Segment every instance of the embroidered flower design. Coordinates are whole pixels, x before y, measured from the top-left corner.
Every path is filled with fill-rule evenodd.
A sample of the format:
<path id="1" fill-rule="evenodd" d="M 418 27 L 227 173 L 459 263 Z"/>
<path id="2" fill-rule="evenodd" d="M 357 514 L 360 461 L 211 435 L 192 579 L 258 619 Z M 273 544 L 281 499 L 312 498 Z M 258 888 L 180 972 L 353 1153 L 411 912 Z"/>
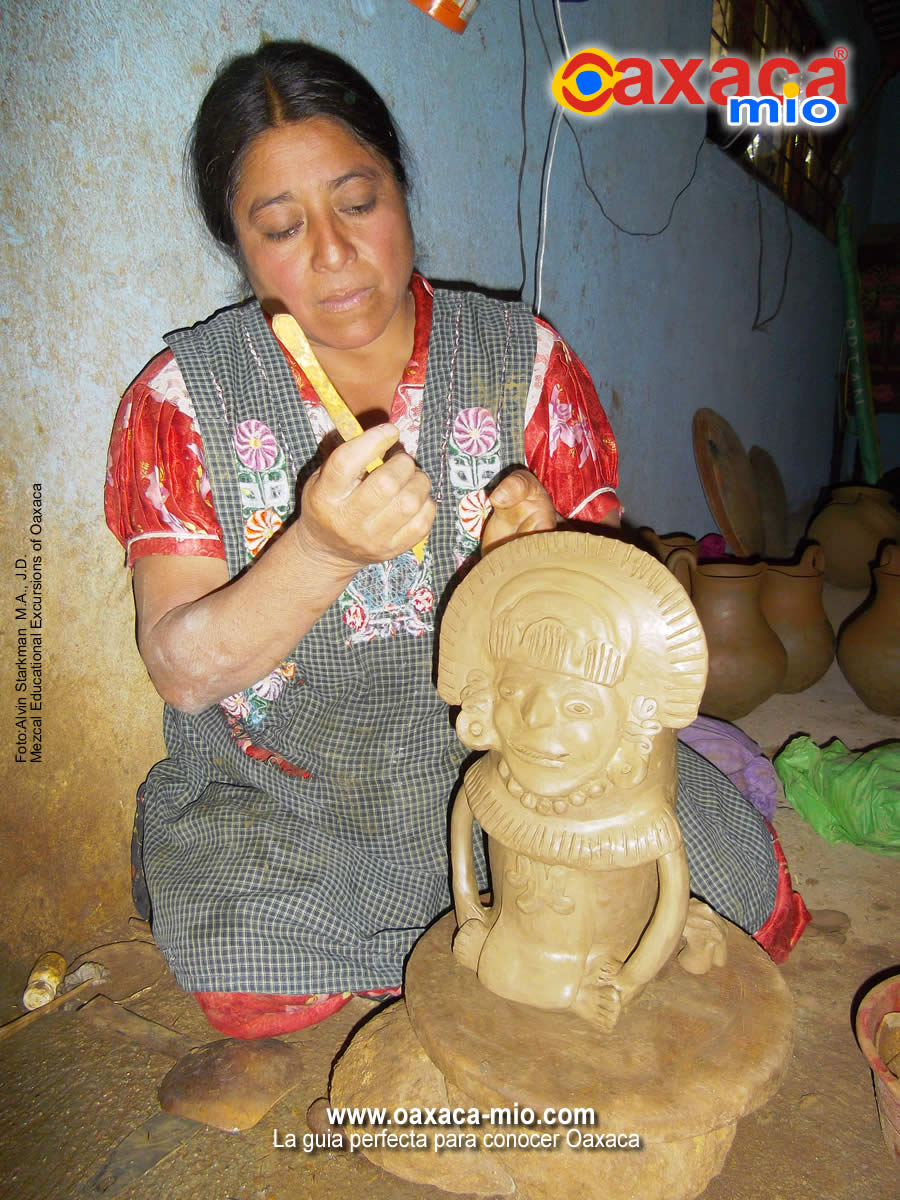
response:
<path id="1" fill-rule="evenodd" d="M 259 696 L 270 701 L 276 700 L 282 693 L 286 684 L 285 678 L 279 669 L 275 669 L 261 680 L 254 684 L 252 690 Z"/>
<path id="2" fill-rule="evenodd" d="M 247 548 L 252 556 L 256 557 L 276 531 L 281 528 L 283 520 L 271 507 L 253 512 L 246 522 L 244 531 Z"/>
<path id="3" fill-rule="evenodd" d="M 432 611 L 434 600 L 433 593 L 430 588 L 424 586 L 420 586 L 410 591 L 410 598 L 416 610 L 421 613 Z"/>
<path id="4" fill-rule="evenodd" d="M 468 493 L 461 499 L 458 508 L 460 522 L 467 535 L 477 541 L 480 537 L 485 523 L 492 510 L 491 502 L 484 488 Z"/>
<path id="5" fill-rule="evenodd" d="M 355 632 L 361 632 L 365 627 L 367 623 L 367 615 L 364 608 L 361 604 L 355 603 L 350 605 L 343 611 L 343 621 Z"/>
<path id="6" fill-rule="evenodd" d="M 220 702 L 220 706 L 230 715 L 236 717 L 245 717 L 249 715 L 250 709 L 250 703 L 246 692 L 242 691 L 231 696 L 225 698 Z"/>
<path id="7" fill-rule="evenodd" d="M 580 450 L 578 465 L 580 469 L 589 457 L 595 460 L 596 454 L 592 432 L 586 420 L 576 415 L 572 404 L 562 398 L 559 386 L 555 385 L 550 396 L 549 409 L 550 420 L 549 431 L 549 452 L 552 457 L 561 442 L 574 450 L 577 446 Z"/>
<path id="8" fill-rule="evenodd" d="M 240 423 L 236 428 L 233 441 L 238 458 L 244 465 L 255 471 L 262 471 L 271 467 L 278 457 L 278 447 L 274 436 L 269 428 L 260 420 L 252 418 Z"/>
<path id="9" fill-rule="evenodd" d="M 473 456 L 480 456 L 489 452 L 495 445 L 497 438 L 497 430 L 495 422 L 491 414 L 486 408 L 472 407 L 460 411 L 455 419 L 453 429 L 453 441 L 460 450 Z"/>

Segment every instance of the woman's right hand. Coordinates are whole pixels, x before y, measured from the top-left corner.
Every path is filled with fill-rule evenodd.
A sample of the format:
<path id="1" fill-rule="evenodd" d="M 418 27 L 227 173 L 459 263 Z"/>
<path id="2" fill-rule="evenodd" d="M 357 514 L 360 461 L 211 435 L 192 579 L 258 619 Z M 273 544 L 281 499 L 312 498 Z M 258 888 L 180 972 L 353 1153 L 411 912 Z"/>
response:
<path id="1" fill-rule="evenodd" d="M 259 680 L 288 655 L 345 588 L 360 566 L 394 557 L 417 544 L 430 531 L 435 512 L 428 478 L 407 454 L 398 453 L 367 475 L 365 467 L 398 440 L 396 427 L 383 424 L 338 447 L 303 487 L 300 517 L 285 526 L 248 569 L 230 581 L 223 559 L 173 555 L 149 556 L 137 561 L 134 578 L 139 648 L 159 695 L 177 708 L 195 713 Z"/>
<path id="2" fill-rule="evenodd" d="M 424 540 L 433 525 L 436 510 L 429 478 L 405 452 L 398 451 L 367 475 L 366 468 L 371 461 L 384 455 L 399 439 L 399 431 L 391 423 L 375 426 L 351 441 L 339 444 L 305 485 L 302 492 L 297 534 L 305 554 L 324 556 L 334 562 L 357 569 L 371 563 L 394 558 Z"/>

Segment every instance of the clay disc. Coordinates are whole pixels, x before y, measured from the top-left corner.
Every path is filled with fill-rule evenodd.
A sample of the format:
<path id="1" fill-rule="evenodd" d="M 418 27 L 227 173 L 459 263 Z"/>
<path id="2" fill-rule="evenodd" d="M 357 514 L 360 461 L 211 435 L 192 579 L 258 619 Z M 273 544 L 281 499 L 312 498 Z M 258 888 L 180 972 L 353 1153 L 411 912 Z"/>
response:
<path id="1" fill-rule="evenodd" d="M 166 961 L 155 944 L 135 940 L 112 943 L 83 954 L 67 967 L 67 973 L 73 972 L 84 963 L 89 961 L 101 963 L 109 972 L 111 978 L 96 985 L 103 994 L 116 1001 L 126 1000 L 156 983 L 167 971 Z"/>
<path id="2" fill-rule="evenodd" d="M 166 1113 L 189 1118 L 229 1132 L 247 1129 L 255 1125 L 281 1097 L 301 1082 L 303 1064 L 299 1051 L 275 1038 L 253 1041 L 226 1039 L 200 1047 L 178 1060 L 162 1081 L 158 1094 L 161 1108 Z"/>
<path id="3" fill-rule="evenodd" d="M 779 1088 L 790 1058 L 793 1038 L 792 996 L 773 961 L 748 935 L 726 922 L 728 962 L 702 975 L 689 974 L 672 961 L 625 1011 L 613 1031 L 601 1034 L 571 1012 L 550 1012 L 527 1007 L 492 994 L 451 953 L 451 938 L 457 924 L 453 912 L 432 926 L 414 947 L 405 972 L 405 1002 L 414 1031 L 429 1058 L 453 1084 L 483 1107 L 527 1105 L 536 1110 L 584 1105 L 594 1110 L 599 1129 L 637 1131 L 650 1142 L 675 1142 L 733 1122 L 769 1099 Z"/>
<path id="4" fill-rule="evenodd" d="M 748 456 L 735 432 L 724 418 L 711 409 L 702 408 L 696 411 L 693 420 L 693 445 L 699 475 L 711 513 L 732 551 L 743 557 L 757 556 L 763 552 L 763 523 L 752 470 Z"/>
<path id="5" fill-rule="evenodd" d="M 786 493 L 780 472 L 774 460 L 765 449 L 755 445 L 749 451 L 749 460 L 755 484 L 763 528 L 763 545 L 765 556 L 778 558 L 791 556 L 791 548 L 788 544 L 788 515 Z"/>

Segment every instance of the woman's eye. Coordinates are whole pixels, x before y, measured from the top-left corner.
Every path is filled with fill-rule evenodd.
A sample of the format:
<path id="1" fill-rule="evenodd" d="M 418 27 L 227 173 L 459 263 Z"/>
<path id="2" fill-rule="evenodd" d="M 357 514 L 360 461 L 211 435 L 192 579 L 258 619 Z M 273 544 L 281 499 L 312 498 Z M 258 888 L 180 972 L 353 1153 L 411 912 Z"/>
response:
<path id="1" fill-rule="evenodd" d="M 565 709 L 568 715 L 575 717 L 588 717 L 593 713 L 590 705 L 582 701 L 571 701 L 566 704 Z"/>
<path id="2" fill-rule="evenodd" d="M 373 197 L 361 203 L 352 205 L 345 206 L 342 210 L 345 214 L 353 216 L 362 215 L 371 211 L 375 205 L 375 198 Z"/>
<path id="3" fill-rule="evenodd" d="M 266 233 L 266 239 L 273 241 L 278 242 L 287 240 L 296 234 L 301 226 L 299 223 L 289 228 L 284 230 Z"/>
<path id="4" fill-rule="evenodd" d="M 500 696 L 505 699 L 512 699 L 516 693 L 516 689 L 513 685 L 507 684 L 501 684 L 498 689 Z"/>

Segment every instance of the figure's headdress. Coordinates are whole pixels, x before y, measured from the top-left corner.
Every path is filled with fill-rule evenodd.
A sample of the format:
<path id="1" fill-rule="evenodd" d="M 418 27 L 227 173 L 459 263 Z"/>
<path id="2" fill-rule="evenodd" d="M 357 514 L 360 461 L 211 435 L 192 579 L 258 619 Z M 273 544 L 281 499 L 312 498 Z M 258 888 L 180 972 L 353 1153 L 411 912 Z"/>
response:
<path id="1" fill-rule="evenodd" d="M 439 631 L 438 692 L 447 702 L 459 705 L 470 671 L 489 667 L 489 659 L 526 661 L 612 687 L 634 673 L 636 691 L 657 701 L 656 718 L 666 728 L 681 728 L 695 719 L 706 681 L 707 653 L 702 627 L 684 590 L 672 574 L 650 555 L 613 537 L 585 533 L 559 532 L 524 535 L 491 550 L 467 575 L 449 600 Z"/>

